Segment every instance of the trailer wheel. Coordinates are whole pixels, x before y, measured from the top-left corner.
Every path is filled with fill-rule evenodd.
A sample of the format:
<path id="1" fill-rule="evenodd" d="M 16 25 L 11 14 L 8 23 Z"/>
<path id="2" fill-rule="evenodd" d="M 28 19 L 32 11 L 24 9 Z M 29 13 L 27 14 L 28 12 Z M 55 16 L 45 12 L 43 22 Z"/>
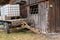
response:
<path id="1" fill-rule="evenodd" d="M 10 29 L 9 27 L 11 26 L 9 24 L 5 22 L 4 24 L 6 33 L 9 34 L 10 32 L 9 28 Z"/>

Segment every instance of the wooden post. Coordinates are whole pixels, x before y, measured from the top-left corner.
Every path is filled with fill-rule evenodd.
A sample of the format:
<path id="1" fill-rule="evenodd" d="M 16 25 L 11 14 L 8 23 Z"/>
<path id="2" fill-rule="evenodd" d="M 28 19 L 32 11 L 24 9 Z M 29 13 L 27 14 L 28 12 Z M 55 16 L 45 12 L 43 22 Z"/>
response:
<path id="1" fill-rule="evenodd" d="M 27 18 L 29 19 L 30 15 L 30 8 L 31 7 L 27 6 L 27 16 L 28 14 Z"/>

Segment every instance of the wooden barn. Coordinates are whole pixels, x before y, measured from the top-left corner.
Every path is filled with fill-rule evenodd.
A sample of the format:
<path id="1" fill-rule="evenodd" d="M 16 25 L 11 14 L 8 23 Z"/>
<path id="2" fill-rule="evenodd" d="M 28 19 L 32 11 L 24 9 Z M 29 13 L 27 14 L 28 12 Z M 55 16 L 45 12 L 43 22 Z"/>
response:
<path id="1" fill-rule="evenodd" d="M 9 3 L 12 4 L 20 4 L 21 8 L 20 6 L 20 13 L 23 18 L 26 18 L 30 20 L 31 21 L 33 21 L 35 28 L 40 29 L 41 29 L 42 33 L 47 33 L 45 32 L 54 33 L 60 33 L 60 20 L 59 22 L 60 18 L 60 0 L 18 0 L 20 1 L 16 0 L 10 0 Z"/>

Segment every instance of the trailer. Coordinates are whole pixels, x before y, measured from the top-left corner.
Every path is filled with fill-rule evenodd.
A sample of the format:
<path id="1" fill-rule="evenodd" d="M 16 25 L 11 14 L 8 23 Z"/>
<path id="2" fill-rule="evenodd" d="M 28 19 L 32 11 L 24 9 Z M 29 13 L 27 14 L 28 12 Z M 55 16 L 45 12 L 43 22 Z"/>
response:
<path id="1" fill-rule="evenodd" d="M 27 21 L 26 23 L 26 19 L 15 19 L 13 20 L 0 20 L 0 22 L 3 22 L 4 28 L 6 32 L 6 33 L 10 33 L 10 29 L 13 28 L 21 27 L 19 28 L 22 29 L 26 28 L 37 34 L 40 34 L 42 32 L 40 31 L 37 29 L 36 29 L 30 25 L 29 25 Z"/>
<path id="2" fill-rule="evenodd" d="M 6 32 L 9 33 L 10 33 L 10 30 L 8 29 L 13 28 L 20 27 L 21 25 L 21 20 L 26 20 L 24 19 L 17 19 L 15 20 L 0 20 L 1 23 L 3 23 L 4 27 L 3 27 Z"/>

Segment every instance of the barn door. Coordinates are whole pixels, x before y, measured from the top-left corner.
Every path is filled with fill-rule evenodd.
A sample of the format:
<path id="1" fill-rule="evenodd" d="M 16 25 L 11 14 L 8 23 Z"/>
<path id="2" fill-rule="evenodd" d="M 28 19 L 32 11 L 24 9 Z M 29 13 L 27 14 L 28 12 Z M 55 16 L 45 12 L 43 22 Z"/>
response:
<path id="1" fill-rule="evenodd" d="M 32 5 L 34 6 L 30 6 L 30 16 L 31 20 L 34 20 L 35 26 L 37 29 L 38 23 L 38 16 L 39 18 L 38 13 L 38 5 Z"/>
<path id="2" fill-rule="evenodd" d="M 41 32 L 46 32 L 47 28 L 47 23 L 48 15 L 49 3 L 47 0 L 46 2 L 42 2 L 37 5 L 30 6 L 30 18 L 34 20 L 35 24 L 35 28 L 41 29 L 43 31 Z"/>
<path id="3" fill-rule="evenodd" d="M 49 17 L 49 22 L 50 32 L 52 32 L 59 33 L 60 31 L 60 0 L 50 0 L 50 4 Z"/>

